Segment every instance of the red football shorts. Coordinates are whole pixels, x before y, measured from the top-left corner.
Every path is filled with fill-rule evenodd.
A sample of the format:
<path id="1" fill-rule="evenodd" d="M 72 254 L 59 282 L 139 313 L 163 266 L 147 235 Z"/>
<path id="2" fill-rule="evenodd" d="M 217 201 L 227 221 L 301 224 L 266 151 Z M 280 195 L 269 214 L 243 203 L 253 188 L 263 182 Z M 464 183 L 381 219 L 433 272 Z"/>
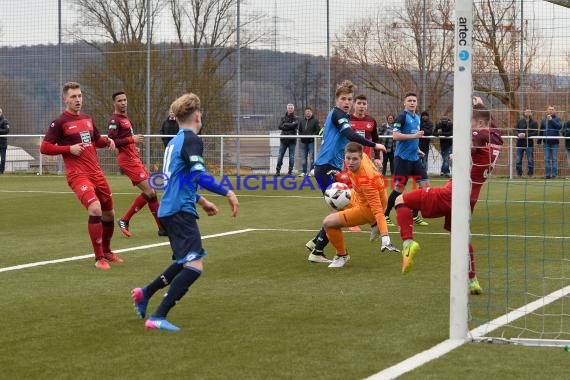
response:
<path id="1" fill-rule="evenodd" d="M 76 175 L 72 178 L 68 178 L 68 183 L 71 189 L 73 190 L 77 197 L 84 206 L 86 208 L 95 201 L 99 201 L 101 204 L 102 211 L 109 211 L 113 209 L 113 206 L 111 190 L 102 172 L 97 172 L 88 175 L 86 174 L 80 174 Z"/>
<path id="2" fill-rule="evenodd" d="M 134 186 L 138 185 L 140 183 L 148 180 L 149 176 L 148 171 L 142 162 L 138 159 L 127 159 L 125 160 L 119 160 L 120 167 L 124 174 L 128 176 Z"/>
<path id="3" fill-rule="evenodd" d="M 451 200 L 452 196 L 451 187 L 451 182 L 449 185 L 444 187 L 424 188 L 406 192 L 402 194 L 405 205 L 412 210 L 420 210 L 422 217 L 430 219 L 433 218 L 445 217 L 444 226 L 445 230 L 450 230 L 451 226 Z"/>

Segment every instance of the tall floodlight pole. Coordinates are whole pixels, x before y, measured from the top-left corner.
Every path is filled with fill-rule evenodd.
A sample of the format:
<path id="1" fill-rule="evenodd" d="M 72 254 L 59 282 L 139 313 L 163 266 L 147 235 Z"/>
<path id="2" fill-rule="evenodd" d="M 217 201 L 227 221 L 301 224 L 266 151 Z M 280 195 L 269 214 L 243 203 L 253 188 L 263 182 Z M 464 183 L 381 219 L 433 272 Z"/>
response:
<path id="1" fill-rule="evenodd" d="M 470 182 L 471 160 L 470 154 L 464 154 L 471 150 L 471 133 L 470 128 L 455 128 L 453 139 L 453 171 L 452 194 L 451 246 L 450 285 L 450 339 L 462 340 L 467 338 L 468 330 L 468 294 L 467 275 L 470 234 L 470 199 L 471 187 Z M 453 122 L 456 126 L 470 126 L 470 119 L 472 112 L 472 63 L 473 59 L 472 38 L 473 21 L 472 0 L 456 0 L 455 25 L 454 71 Z"/>
<path id="2" fill-rule="evenodd" d="M 240 29 L 241 29 L 240 22 L 240 0 L 237 0 L 237 29 L 236 33 L 237 57 L 236 61 L 237 69 L 237 80 L 236 115 L 236 122 L 237 132 L 238 136 L 241 134 L 241 52 Z M 240 163 L 240 138 L 238 137 L 236 143 L 236 175 L 239 175 L 241 166 Z"/>
<path id="3" fill-rule="evenodd" d="M 524 5 L 524 1 L 522 0 L 520 2 L 521 11 L 520 9 L 520 49 L 519 72 L 520 81 L 519 86 L 519 99 L 521 111 L 521 115 L 523 113 L 525 108 L 524 99 L 524 57 Z"/>
<path id="4" fill-rule="evenodd" d="M 427 109 L 426 98 L 427 75 L 426 68 L 426 32 L 427 28 L 426 5 L 426 0 L 423 0 L 423 10 L 422 33 L 422 43 L 421 66 L 421 73 L 422 77 L 421 79 L 422 83 L 421 104 L 422 109 Z"/>
<path id="5" fill-rule="evenodd" d="M 332 101 L 331 88 L 331 67 L 330 44 L 330 21 L 329 4 L 329 0 L 326 0 L 326 38 L 327 60 L 327 101 L 330 103 L 325 106 L 329 107 Z"/>
<path id="6" fill-rule="evenodd" d="M 61 99 L 61 96 L 60 92 L 63 86 L 63 57 L 62 34 L 62 7 L 61 0 L 58 0 L 58 37 L 59 59 L 59 82 L 58 95 L 55 99 Z M 58 162 L 58 166 L 57 173 L 60 174 L 63 172 L 63 168 L 62 159 L 59 155 Z M 41 164 L 40 167 L 40 174 L 43 174 L 43 169 Z M 61 105 L 61 100 L 60 101 L 60 107 Z"/>
<path id="7" fill-rule="evenodd" d="M 151 127 L 151 90 L 150 86 L 151 80 L 150 81 L 151 73 L 151 26 L 150 22 L 151 18 L 151 0 L 147 0 L 146 9 L 147 7 L 146 20 L 147 31 L 146 64 L 146 134 L 147 136 L 145 140 L 146 150 L 145 159 L 147 168 L 151 168 L 151 145 L 150 141 Z"/>

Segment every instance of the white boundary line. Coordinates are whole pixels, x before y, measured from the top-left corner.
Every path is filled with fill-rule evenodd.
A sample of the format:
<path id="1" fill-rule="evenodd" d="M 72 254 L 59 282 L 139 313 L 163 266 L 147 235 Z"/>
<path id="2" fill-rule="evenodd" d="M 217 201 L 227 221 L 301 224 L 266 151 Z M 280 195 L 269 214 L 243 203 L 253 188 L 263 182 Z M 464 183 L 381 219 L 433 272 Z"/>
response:
<path id="1" fill-rule="evenodd" d="M 557 300 L 570 294 L 570 286 L 566 286 L 534 301 L 510 312 L 472 330 L 467 334 L 472 338 L 461 340 L 446 340 L 431 348 L 415 355 L 403 361 L 381 371 L 367 378 L 371 380 L 376 380 L 393 379 L 417 368 L 450 352 L 473 339 L 480 338 L 484 335 L 539 309 Z"/>
<path id="2" fill-rule="evenodd" d="M 28 263 L 4 268 L 0 268 L 0 273 L 30 268 L 35 267 L 48 265 L 60 263 L 64 262 L 75 261 L 84 259 L 89 258 L 94 258 L 93 253 L 90 254 L 82 255 L 59 259 Z M 168 242 L 164 242 L 160 243 L 157 243 L 134 247 L 122 249 L 114 250 L 114 252 L 119 253 L 140 250 L 153 248 L 167 245 L 171 244 Z M 240 230 L 232 231 L 227 232 L 203 236 L 202 239 L 206 239 L 218 237 L 221 237 L 255 231 L 255 229 L 244 229 Z"/>

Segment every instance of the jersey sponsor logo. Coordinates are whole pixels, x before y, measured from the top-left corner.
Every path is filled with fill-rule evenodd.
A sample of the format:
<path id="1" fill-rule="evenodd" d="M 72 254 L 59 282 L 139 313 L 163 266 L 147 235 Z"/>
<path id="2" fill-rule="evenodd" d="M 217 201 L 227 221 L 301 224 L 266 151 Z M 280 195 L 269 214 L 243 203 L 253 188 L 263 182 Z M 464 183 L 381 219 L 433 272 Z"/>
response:
<path id="1" fill-rule="evenodd" d="M 89 132 L 87 131 L 80 131 L 80 137 L 82 142 L 85 143 L 91 143 L 91 136 Z"/>
<path id="2" fill-rule="evenodd" d="M 109 129 L 116 129 L 117 127 L 117 125 L 115 124 L 110 124 L 109 127 Z"/>
<path id="3" fill-rule="evenodd" d="M 192 155 L 189 157 L 189 161 L 192 162 L 197 162 L 204 163 L 204 160 L 202 156 L 196 155 Z"/>

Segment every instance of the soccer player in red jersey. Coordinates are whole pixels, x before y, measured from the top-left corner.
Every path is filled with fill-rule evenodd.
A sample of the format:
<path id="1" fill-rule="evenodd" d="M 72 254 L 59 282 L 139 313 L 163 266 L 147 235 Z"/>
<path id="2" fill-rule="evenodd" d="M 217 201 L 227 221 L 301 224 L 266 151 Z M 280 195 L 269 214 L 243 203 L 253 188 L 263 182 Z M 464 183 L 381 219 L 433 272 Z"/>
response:
<path id="1" fill-rule="evenodd" d="M 400 229 L 400 234 L 403 241 L 403 254 L 402 273 L 408 273 L 413 265 L 414 256 L 419 252 L 420 248 L 419 244 L 413 240 L 413 222 L 412 209 L 419 209 L 424 217 L 429 218 L 444 217 L 444 227 L 447 231 L 451 231 L 452 191 L 452 179 L 444 186 L 440 187 L 424 188 L 404 193 L 398 196 L 395 203 L 397 218 Z M 480 98 L 475 97 L 471 121 L 472 137 L 471 155 L 472 159 L 471 178 L 471 190 L 470 203 L 472 212 L 477 202 L 482 187 L 494 167 L 503 144 L 503 140 L 498 130 L 490 125 L 491 119 L 489 110 L 484 106 Z M 482 290 L 477 279 L 475 271 L 475 264 L 472 244 L 470 242 L 469 247 L 470 264 L 469 273 L 469 289 L 472 294 L 481 294 Z"/>
<path id="2" fill-rule="evenodd" d="M 377 123 L 374 118 L 367 114 L 368 106 L 367 96 L 361 94 L 355 97 L 354 106 L 354 111 L 350 116 L 349 122 L 353 130 L 363 137 L 376 143 L 380 143 L 377 128 Z M 382 168 L 382 163 L 381 156 L 379 150 L 373 150 L 371 147 L 365 146 L 364 151 L 374 163 L 377 168 Z"/>
<path id="3" fill-rule="evenodd" d="M 148 184 L 149 172 L 141 161 L 138 149 L 135 144 L 143 142 L 144 138 L 142 134 L 134 135 L 132 125 L 127 115 L 127 109 L 128 103 L 127 96 L 124 91 L 117 91 L 112 96 L 114 108 L 114 112 L 108 121 L 108 136 L 113 140 L 118 151 L 117 157 L 119 166 L 123 172 L 129 177 L 133 185 L 137 187 L 143 192 L 137 196 L 132 204 L 126 212 L 118 221 L 119 228 L 124 235 L 128 237 L 133 236 L 129 229 L 129 223 L 132 216 L 143 208 L 147 203 L 158 227 L 158 236 L 167 236 L 159 221 L 157 215 L 159 204 L 155 190 Z"/>
<path id="4" fill-rule="evenodd" d="M 62 155 L 66 170 L 66 176 L 69 185 L 88 212 L 88 230 L 96 260 L 95 266 L 99 269 L 110 269 L 108 262 L 123 262 L 121 258 L 111 251 L 110 244 L 114 229 L 114 212 L 111 191 L 99 163 L 96 148 L 107 147 L 114 150 L 115 146 L 113 140 L 100 135 L 91 117 L 81 112 L 82 103 L 83 99 L 80 84 L 73 82 L 66 82 L 63 87 L 63 100 L 66 105 L 64 112 L 52 122 L 45 135 L 40 148 L 40 153 L 50 155 Z"/>

